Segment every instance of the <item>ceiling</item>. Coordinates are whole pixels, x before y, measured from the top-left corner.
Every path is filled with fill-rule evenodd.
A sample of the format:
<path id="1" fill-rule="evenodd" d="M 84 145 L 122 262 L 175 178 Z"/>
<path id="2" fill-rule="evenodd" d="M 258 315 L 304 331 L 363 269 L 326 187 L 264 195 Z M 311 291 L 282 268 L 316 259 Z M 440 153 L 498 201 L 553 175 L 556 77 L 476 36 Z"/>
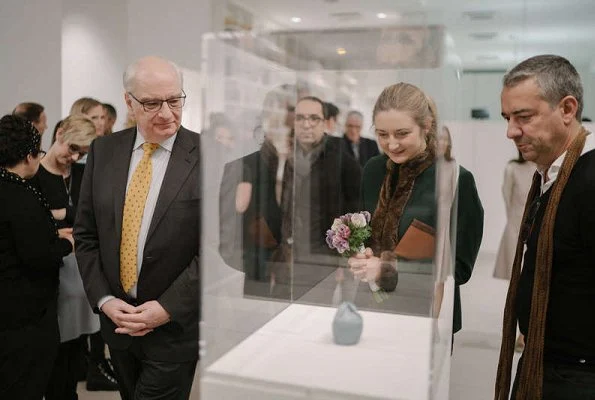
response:
<path id="1" fill-rule="evenodd" d="M 378 35 L 369 35 L 356 41 L 345 30 L 360 28 L 376 28 L 381 31 L 389 27 L 398 27 L 402 30 L 414 30 L 421 26 L 441 26 L 444 34 L 443 54 L 448 63 L 465 69 L 492 70 L 506 69 L 525 58 L 536 54 L 553 53 L 567 57 L 576 65 L 588 67 L 595 73 L 595 0 L 476 0 L 472 2 L 459 0 L 241 0 L 231 0 L 258 18 L 282 31 L 317 31 L 308 35 L 308 42 L 300 41 L 301 45 L 309 48 L 309 53 L 322 60 L 337 63 L 337 48 L 344 48 L 348 57 L 356 47 L 361 60 L 361 50 L 367 47 L 376 49 L 379 43 Z M 387 18 L 379 19 L 377 13 L 385 13 Z M 302 18 L 299 23 L 291 22 L 294 17 Z M 338 31 L 331 35 L 321 31 Z"/>

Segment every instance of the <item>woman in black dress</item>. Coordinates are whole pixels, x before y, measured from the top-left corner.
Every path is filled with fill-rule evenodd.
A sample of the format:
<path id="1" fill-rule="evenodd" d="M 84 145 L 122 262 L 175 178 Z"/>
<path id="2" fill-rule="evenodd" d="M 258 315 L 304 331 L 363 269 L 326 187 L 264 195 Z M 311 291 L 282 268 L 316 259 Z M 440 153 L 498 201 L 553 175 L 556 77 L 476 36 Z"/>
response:
<path id="1" fill-rule="evenodd" d="M 84 361 L 85 337 L 80 336 L 94 333 L 99 330 L 99 318 L 92 310 L 86 297 L 74 253 L 73 252 L 63 258 L 63 265 L 59 272 L 60 282 L 57 310 L 61 342 L 58 354 L 45 396 L 46 400 L 76 400 L 77 377 L 86 375 L 87 369 Z M 71 116 L 62 121 L 56 132 L 56 139 L 42 161 L 38 171 L 32 182 L 43 193 L 60 228 L 72 228 L 85 164 L 76 164 L 78 160 L 85 155 L 91 142 L 96 136 L 96 129 L 92 121 L 82 116 Z"/>
<path id="2" fill-rule="evenodd" d="M 59 280 L 58 273 L 63 257 L 73 250 L 73 241 L 70 229 L 58 229 L 45 198 L 27 180 L 35 175 L 44 154 L 40 149 L 41 135 L 30 123 L 18 116 L 6 115 L 0 119 L 0 317 L 0 399 L 42 400 L 57 351 L 59 342 L 56 308 Z"/>

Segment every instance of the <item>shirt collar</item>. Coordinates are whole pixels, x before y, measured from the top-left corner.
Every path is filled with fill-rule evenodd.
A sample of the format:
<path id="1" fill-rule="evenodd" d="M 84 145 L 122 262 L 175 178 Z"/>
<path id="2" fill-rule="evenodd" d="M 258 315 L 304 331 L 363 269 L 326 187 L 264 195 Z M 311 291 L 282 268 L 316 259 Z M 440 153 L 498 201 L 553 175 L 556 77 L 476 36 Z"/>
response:
<path id="1" fill-rule="evenodd" d="M 174 143 L 178 132 L 176 132 L 176 133 L 159 144 L 161 148 L 163 148 L 169 152 L 172 152 L 173 146 Z M 133 151 L 138 149 L 146 142 L 139 128 L 137 127 L 135 142 L 133 147 Z"/>
<path id="2" fill-rule="evenodd" d="M 540 169 L 538 168 L 537 170 L 541 177 L 541 192 L 542 194 L 550 188 L 556 180 L 559 172 L 561 168 L 563 162 L 567 154 L 567 150 L 557 158 L 547 170 Z M 589 132 L 588 133 L 585 144 L 581 153 L 581 156 L 587 152 L 595 149 L 595 140 L 594 135 Z M 545 177 L 546 175 L 549 181 L 545 182 Z"/>

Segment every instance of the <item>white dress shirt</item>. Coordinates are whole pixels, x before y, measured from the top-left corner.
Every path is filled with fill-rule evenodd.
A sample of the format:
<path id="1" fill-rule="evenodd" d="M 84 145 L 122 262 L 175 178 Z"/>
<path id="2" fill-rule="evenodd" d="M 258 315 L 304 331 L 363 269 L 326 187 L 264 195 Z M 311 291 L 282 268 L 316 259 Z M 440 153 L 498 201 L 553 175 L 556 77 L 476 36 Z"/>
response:
<path id="1" fill-rule="evenodd" d="M 553 185 L 557 178 L 557 177 L 567 153 L 566 151 L 559 157 L 558 157 L 546 171 L 538 168 L 537 170 L 541 177 L 541 189 L 540 193 L 542 195 Z M 593 134 L 589 133 L 586 139 L 585 144 L 581 153 L 581 156 L 587 152 L 591 150 L 595 149 L 595 138 Z M 548 179 L 546 182 L 546 176 Z"/>
<path id="2" fill-rule="evenodd" d="M 161 143 L 159 147 L 151 156 L 152 172 L 151 181 L 143 213 L 137 244 L 137 276 L 140 276 L 146 240 L 165 174 L 171 154 L 174 142 L 177 136 L 177 133 L 172 136 Z M 134 172 L 143 157 L 144 152 L 142 146 L 145 142 L 144 138 L 137 129 L 137 131 L 130 162 L 126 190 L 127 192 Z M 98 304 L 99 310 L 104 303 L 115 297 L 110 295 L 101 298 Z M 137 292 L 137 281 L 128 293 L 132 298 L 136 298 Z"/>

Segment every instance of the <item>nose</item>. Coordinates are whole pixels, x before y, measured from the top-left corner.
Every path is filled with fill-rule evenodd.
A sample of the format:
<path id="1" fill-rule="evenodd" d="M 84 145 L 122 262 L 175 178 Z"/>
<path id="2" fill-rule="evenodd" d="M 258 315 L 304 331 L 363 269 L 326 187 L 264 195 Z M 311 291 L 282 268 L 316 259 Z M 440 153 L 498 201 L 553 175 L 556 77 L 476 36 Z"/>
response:
<path id="1" fill-rule="evenodd" d="M 389 151 L 396 151 L 399 147 L 400 145 L 398 141 L 393 137 L 392 136 L 389 140 L 388 147 Z"/>
<path id="2" fill-rule="evenodd" d="M 507 128 L 507 138 L 512 139 L 522 136 L 522 132 L 520 128 L 515 124 L 509 120 Z"/>
<path id="3" fill-rule="evenodd" d="M 171 109 L 167 102 L 163 102 L 162 106 L 158 113 L 158 116 L 163 119 L 169 119 L 172 115 L 173 114 Z"/>

